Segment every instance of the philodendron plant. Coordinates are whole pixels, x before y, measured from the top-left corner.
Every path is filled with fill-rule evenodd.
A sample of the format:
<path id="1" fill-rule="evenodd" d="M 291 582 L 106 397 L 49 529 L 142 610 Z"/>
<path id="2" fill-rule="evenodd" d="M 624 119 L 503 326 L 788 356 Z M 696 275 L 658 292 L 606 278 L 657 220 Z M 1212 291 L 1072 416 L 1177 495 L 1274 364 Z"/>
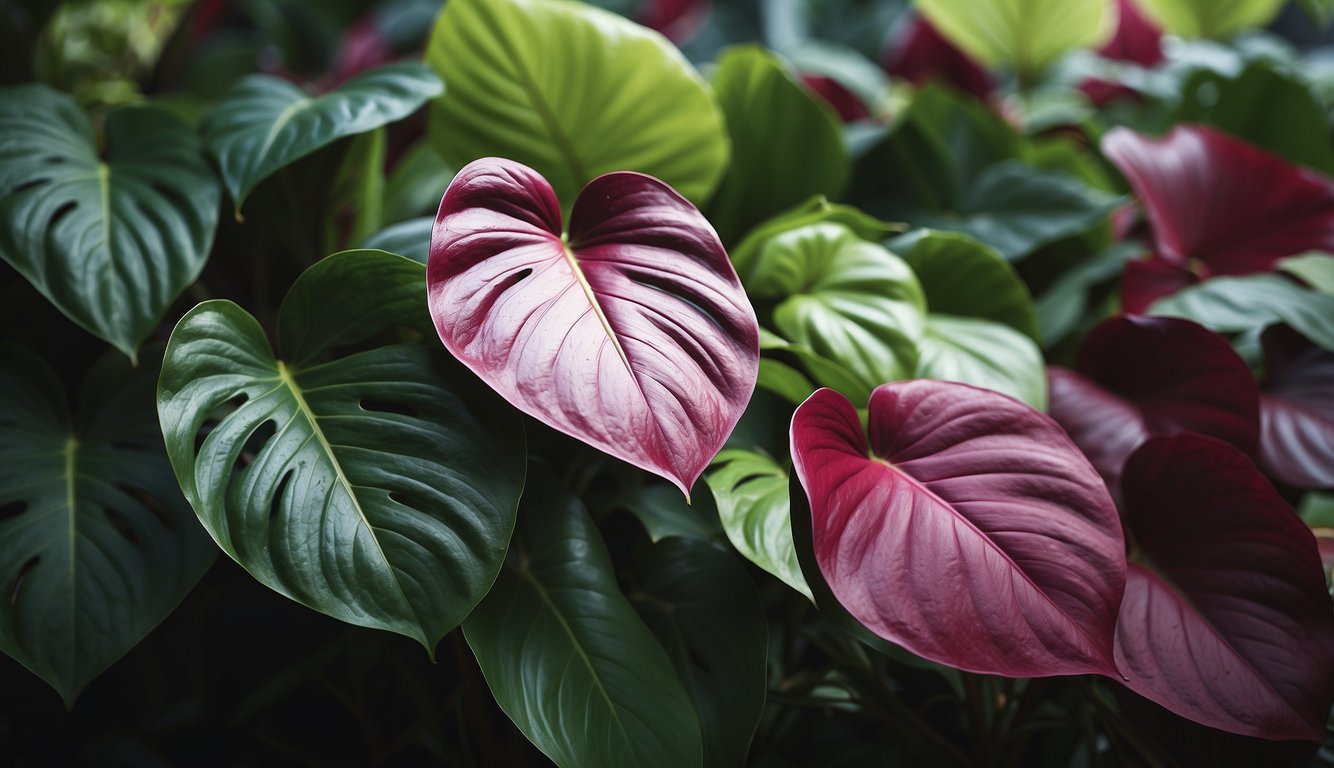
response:
<path id="1" fill-rule="evenodd" d="M 1334 98 L 1278 38 L 1229 39 L 1277 13 L 1276 2 L 1048 2 L 924 0 L 883 20 L 887 73 L 848 29 L 768 9 L 769 48 L 746 38 L 746 4 L 652 3 L 620 10 L 669 32 L 689 53 L 631 18 L 572 0 L 448 0 L 427 33 L 386 12 L 353 18 L 306 8 L 350 29 L 325 66 L 306 66 L 288 27 L 257 6 L 176 8 L 150 73 L 129 76 L 129 105 L 82 67 L 60 68 L 60 31 L 101 23 L 88 8 L 14 12 L 39 28 L 37 82 L 0 88 L 0 334 L 0 649 L 58 691 L 70 713 L 145 694 L 127 664 L 169 679 L 180 653 L 234 681 L 236 695 L 160 681 L 164 712 L 188 695 L 201 702 L 189 733 L 212 739 L 215 720 L 262 734 L 228 749 L 229 760 L 468 765 L 550 760 L 562 766 L 1308 763 L 1325 740 L 1334 690 L 1334 611 L 1326 578 L 1334 539 Z M 268 615 L 309 615 L 308 652 L 264 676 L 173 622 L 203 627 L 228 587 Z M 325 689 L 364 729 L 355 753 L 263 730 L 257 713 Z M 222 67 L 210 43 L 245 28 L 284 64 L 205 88 L 192 67 Z M 189 763 L 189 749 L 144 731 L 131 739 Z M 80 726 L 80 760 L 107 755 L 96 726 Z M 343 689 L 345 676 L 379 680 L 385 699 Z M 244 632 L 277 644 L 283 629 L 261 619 Z M 1162 30 L 1217 41 L 1162 44 Z"/>

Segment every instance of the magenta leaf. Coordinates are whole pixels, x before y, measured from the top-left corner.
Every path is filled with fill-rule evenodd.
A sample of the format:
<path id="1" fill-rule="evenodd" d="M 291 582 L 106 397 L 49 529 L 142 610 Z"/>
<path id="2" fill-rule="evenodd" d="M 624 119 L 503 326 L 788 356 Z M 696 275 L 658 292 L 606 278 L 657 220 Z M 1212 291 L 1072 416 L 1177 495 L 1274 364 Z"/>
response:
<path id="1" fill-rule="evenodd" d="M 660 180 L 633 172 L 608 173 L 589 182 L 574 203 L 569 231 L 562 235 L 560 205 L 549 183 L 532 169 L 507 159 L 487 158 L 468 164 L 448 187 L 437 215 L 428 266 L 429 308 L 444 346 L 513 405 L 553 427 L 643 469 L 670 479 L 686 493 L 726 440 L 754 390 L 758 364 L 758 327 L 753 311 L 716 234 L 696 208 Z"/>
<path id="2" fill-rule="evenodd" d="M 1269 271 L 1279 259 L 1309 251 L 1334 251 L 1334 180 L 1213 129 L 1198 125 L 1180 125 L 1157 140 L 1122 128 L 1112 129 L 1103 140 L 1103 152 L 1124 173 L 1144 207 L 1153 227 L 1157 253 L 1168 261 L 1193 270 L 1201 279 L 1217 275 L 1241 275 Z"/>
<path id="3" fill-rule="evenodd" d="M 1135 0 L 1115 0 L 1118 7 L 1118 21 L 1116 30 L 1112 38 L 1099 48 L 1098 52 L 1102 57 L 1113 60 L 1131 62 L 1147 68 L 1152 68 L 1165 61 L 1165 57 L 1162 51 L 1162 30 L 1139 9 Z"/>
<path id="4" fill-rule="evenodd" d="M 869 404 L 870 446 L 851 402 L 832 390 L 820 389 L 796 410 L 790 431 L 794 469 L 809 499 L 814 553 L 821 575 L 842 607 L 873 632 L 924 658 L 974 672 L 1029 677 L 1089 673 L 1117 675 L 1112 655 L 1114 624 L 1124 584 L 1124 544 L 1116 511 L 1098 475 L 1052 419 L 1009 397 L 963 384 L 920 380 L 882 385 L 873 392 Z"/>
<path id="5" fill-rule="evenodd" d="M 1128 460 L 1124 477 L 1127 525 L 1136 546 L 1138 562 L 1131 563 L 1116 633 L 1117 663 L 1129 675 L 1128 688 L 1180 715 L 1213 728 L 1268 739 L 1320 739 L 1334 692 L 1334 609 L 1326 588 L 1314 536 L 1245 455 L 1221 441 L 1199 435 L 1182 435 L 1151 439 Z"/>
<path id="6" fill-rule="evenodd" d="M 891 45 L 883 65 L 890 75 L 904 79 L 920 86 L 932 82 L 942 82 L 982 100 L 988 99 L 995 90 L 995 79 L 984 67 L 950 42 L 922 16 L 914 15 Z"/>
<path id="7" fill-rule="evenodd" d="M 1107 319 L 1087 335 L 1079 350 L 1074 371 L 1054 366 L 1050 368 L 1050 412 L 1090 459 L 1115 493 L 1124 463 L 1132 451 L 1150 437 L 1192 431 L 1222 438 L 1248 453 L 1255 453 L 1259 432 L 1259 394 L 1249 369 L 1224 338 L 1190 321 L 1165 317 L 1123 316 Z"/>
<path id="8" fill-rule="evenodd" d="M 1261 388 L 1260 403 L 1261 424 L 1259 458 L 1261 465 L 1269 475 L 1287 484 L 1303 488 L 1334 488 L 1334 354 L 1313 344 L 1285 326 L 1277 326 L 1265 332 L 1263 339 L 1266 363 L 1266 376 Z"/>

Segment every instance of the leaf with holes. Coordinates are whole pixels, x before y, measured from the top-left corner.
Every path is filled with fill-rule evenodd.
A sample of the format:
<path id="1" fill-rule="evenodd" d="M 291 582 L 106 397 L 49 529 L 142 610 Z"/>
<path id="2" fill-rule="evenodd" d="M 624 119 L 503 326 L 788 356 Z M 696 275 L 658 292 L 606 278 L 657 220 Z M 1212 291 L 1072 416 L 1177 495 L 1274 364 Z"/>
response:
<path id="1" fill-rule="evenodd" d="M 464 633 L 497 702 L 522 732 L 559 766 L 700 766 L 704 757 L 700 728 L 694 708 L 666 653 L 620 591 L 605 544 L 587 511 L 545 470 L 534 470 L 508 563 L 491 590 L 464 624 Z"/>
<path id="2" fill-rule="evenodd" d="M 301 603 L 349 623 L 389 630 L 414 638 L 431 651 L 440 637 L 459 623 L 491 585 L 505 554 L 524 477 L 523 437 L 517 418 L 428 343 L 375 344 L 402 326 L 420 338 L 428 320 L 420 300 L 425 291 L 424 267 L 410 260 L 376 251 L 349 251 L 323 259 L 297 279 L 278 316 L 278 358 L 257 321 L 230 301 L 206 301 L 179 322 L 169 342 L 158 392 L 159 413 L 173 467 L 188 500 L 220 547 L 265 585 Z"/>
<path id="3" fill-rule="evenodd" d="M 431 108 L 430 136 L 447 163 L 457 168 L 485 156 L 504 156 L 532 167 L 549 180 L 567 213 L 578 191 L 598 175 L 630 169 L 658 177 L 698 205 L 706 200 L 728 167 L 729 143 L 721 112 L 702 78 L 677 50 L 660 35 L 603 10 L 564 0 L 451 0 L 440 15 L 427 47 L 427 61 L 448 84 L 449 92 Z"/>
<path id="4" fill-rule="evenodd" d="M 70 706 L 85 685 L 128 651 L 173 610 L 217 555 L 175 483 L 156 423 L 152 396 L 157 363 L 147 353 L 136 369 L 114 352 L 102 357 L 85 379 L 76 413 L 71 413 L 63 385 L 43 360 L 20 347 L 0 346 L 0 648 L 53 686 Z"/>
<path id="5" fill-rule="evenodd" d="M 551 426 L 631 464 L 669 479 L 686 493 L 729 436 L 754 390 L 758 363 L 758 329 L 752 308 L 713 229 L 691 204 L 659 180 L 631 172 L 607 174 L 588 184 L 574 204 L 568 233 L 563 233 L 559 206 L 550 184 L 533 170 L 512 161 L 489 158 L 472 163 L 459 172 L 440 204 L 428 266 L 429 306 L 441 340 L 451 352 L 516 407 Z"/>
<path id="6" fill-rule="evenodd" d="M 424 65 L 413 61 L 387 65 L 358 75 L 332 91 L 315 97 L 289 81 L 266 75 L 251 75 L 208 108 L 201 118 L 201 132 L 211 153 L 217 158 L 226 187 L 238 210 L 254 187 L 277 170 L 341 138 L 364 133 L 407 117 L 443 90 L 440 80 Z"/>
<path id="7" fill-rule="evenodd" d="M 220 191 L 192 129 L 183 121 L 162 110 L 144 107 L 124 108 L 112 112 L 105 125 L 105 157 L 99 157 L 91 125 L 72 98 L 37 84 L 0 89 L 0 255 L 69 318 L 132 357 L 180 292 L 194 280 L 204 266 L 215 232 Z"/>
<path id="8" fill-rule="evenodd" d="M 809 499 L 813 549 L 820 574 L 843 608 L 875 634 L 927 659 L 969 671 L 1019 677 L 1093 673 L 1117 675 L 1112 656 L 1113 630 L 1125 580 L 1124 542 L 1116 510 L 1098 474 L 1053 420 L 1008 397 L 962 384 L 914 380 L 878 386 L 869 403 L 870 443 L 852 404 L 833 390 L 820 390 L 797 409 L 790 428 L 794 472 Z"/>
<path id="9" fill-rule="evenodd" d="M 802 574 L 792 534 L 788 492 L 789 476 L 787 470 L 765 454 L 733 448 L 720 454 L 713 469 L 705 477 L 718 505 L 718 514 L 728 538 L 737 551 L 753 563 L 811 600 L 811 591 Z"/>

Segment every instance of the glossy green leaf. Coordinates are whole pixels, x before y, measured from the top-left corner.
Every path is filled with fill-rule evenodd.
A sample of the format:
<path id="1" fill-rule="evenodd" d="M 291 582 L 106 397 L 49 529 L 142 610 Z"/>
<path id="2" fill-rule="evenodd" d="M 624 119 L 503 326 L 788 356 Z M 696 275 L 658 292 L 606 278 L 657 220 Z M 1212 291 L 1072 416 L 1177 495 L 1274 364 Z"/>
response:
<path id="1" fill-rule="evenodd" d="M 522 509 L 509 560 L 491 590 L 464 623 L 465 636 L 499 705 L 537 747 L 560 766 L 619 768 L 623 766 L 701 766 L 703 755 L 700 727 L 693 706 L 664 649 L 645 626 L 619 588 L 605 544 L 585 509 L 547 473 L 535 471 Z"/>
<path id="2" fill-rule="evenodd" d="M 1044 347 L 1050 348 L 1074 331 L 1089 311 L 1091 294 L 1098 285 L 1110 286 L 1121 274 L 1126 262 L 1143 254 L 1144 245 L 1134 242 L 1121 242 L 1113 245 L 1065 270 L 1037 299 L 1035 305 Z"/>
<path id="3" fill-rule="evenodd" d="M 816 353 L 808 347 L 790 342 L 761 327 L 760 336 L 761 351 L 770 357 L 761 360 L 761 378 L 765 373 L 765 362 L 776 363 L 772 358 L 775 354 L 788 357 L 810 376 L 811 381 L 818 385 L 835 389 L 842 392 L 855 402 L 865 402 L 873 388 L 845 366 Z M 802 384 L 785 372 L 770 373 L 769 385 L 774 383 L 772 376 L 781 376 L 786 380 L 780 383 L 784 387 L 778 394 L 791 402 L 799 390 L 794 388 Z M 805 391 L 794 403 L 798 404 L 804 400 L 814 389 Z"/>
<path id="4" fill-rule="evenodd" d="M 781 361 L 761 357 L 757 378 L 757 386 L 775 394 L 795 405 L 805 400 L 817 387 L 804 373 Z"/>
<path id="5" fill-rule="evenodd" d="M 928 315 L 924 336 L 919 345 L 919 362 L 916 377 L 955 381 L 994 390 L 1018 399 L 1039 410 L 1047 408 L 1047 379 L 1045 363 L 1040 349 L 1032 339 L 1008 326 L 987 320 L 933 313 Z"/>
<path id="6" fill-rule="evenodd" d="M 193 130 L 179 118 L 159 109 L 137 107 L 114 110 L 105 122 L 105 155 L 99 155 L 91 124 L 71 98 L 40 85 L 0 89 L 0 255 L 69 318 L 130 356 L 155 327 L 170 304 L 201 272 L 213 241 L 220 191 Z"/>
<path id="7" fill-rule="evenodd" d="M 1020 276 L 995 250 L 968 236 L 956 233 L 922 230 L 897 238 L 889 247 L 901 256 L 913 270 L 921 284 L 931 313 L 983 319 L 1008 326 L 1033 339 L 1038 339 L 1037 318 L 1032 298 Z"/>
<path id="8" fill-rule="evenodd" d="M 644 579 L 631 598 L 636 609 L 667 652 L 697 711 L 704 747 L 704 765 L 710 768 L 728 768 L 745 765 L 749 746 L 764 707 L 766 693 L 768 650 L 767 622 L 759 596 L 746 570 L 733 555 L 705 542 L 674 538 L 655 543 L 637 563 Z"/>
<path id="9" fill-rule="evenodd" d="M 917 7 L 943 35 L 973 57 L 990 66 L 1007 66 L 1021 73 L 1038 73 L 1071 49 L 1097 47 L 1112 31 L 1116 17 L 1113 5 L 1105 0 L 916 0 Z"/>
<path id="10" fill-rule="evenodd" d="M 678 51 L 660 35 L 605 11 L 567 0 L 450 0 L 439 18 L 428 45 L 427 60 L 448 84 L 448 94 L 432 103 L 430 137 L 447 163 L 458 169 L 480 157 L 497 156 L 515 160 L 540 172 L 550 183 L 567 211 L 581 188 L 598 174 L 632 169 L 659 178 L 699 206 L 714 190 L 728 164 L 729 146 L 721 112 L 703 80 Z"/>
<path id="11" fill-rule="evenodd" d="M 723 241 L 729 243 L 760 222 L 816 195 L 838 196 L 844 189 L 850 170 L 839 120 L 832 110 L 795 81 L 784 63 L 757 46 L 732 49 L 721 56 L 712 83 L 726 119 L 732 147 L 731 164 L 710 206 L 709 217 Z M 780 159 L 800 157 L 802 162 L 784 162 Z"/>
<path id="12" fill-rule="evenodd" d="M 366 249 L 382 250 L 409 258 L 424 265 L 429 258 L 430 242 L 435 220 L 433 216 L 426 216 L 403 221 L 385 228 L 365 239 L 359 247 Z"/>
<path id="13" fill-rule="evenodd" d="M 720 518 L 729 539 L 738 552 L 764 570 L 810 599 L 811 591 L 802 574 L 793 541 L 788 494 L 788 471 L 767 455 L 746 450 L 728 449 L 720 454 L 705 479 L 716 499 Z"/>
<path id="14" fill-rule="evenodd" d="M 902 225 L 883 221 L 867 214 L 852 206 L 833 203 L 823 196 L 816 196 L 774 217 L 754 228 L 740 244 L 730 250 L 729 255 L 743 283 L 753 278 L 760 252 L 768 241 L 782 233 L 817 223 L 836 223 L 847 227 L 864 240 L 878 242 L 904 229 Z"/>
<path id="15" fill-rule="evenodd" d="M 77 411 L 71 414 L 64 387 L 45 361 L 18 346 L 0 346 L 0 589 L 7 598 L 0 602 L 0 648 L 54 687 L 70 706 L 84 686 L 138 643 L 184 598 L 216 556 L 216 550 L 195 520 L 172 475 L 152 404 L 157 360 L 142 360 L 136 369 L 114 352 L 103 357 L 85 379 Z"/>
<path id="16" fill-rule="evenodd" d="M 1226 39 L 1246 29 L 1263 26 L 1273 19 L 1285 4 L 1285 0 L 1136 0 L 1140 7 L 1166 31 L 1184 38 L 1199 38 Z"/>
<path id="17" fill-rule="evenodd" d="M 423 138 L 408 149 L 397 161 L 385 182 L 383 209 L 384 221 L 388 223 L 400 222 L 416 217 L 431 215 L 432 221 L 445 191 L 456 172 L 446 164 L 434 147 L 427 139 Z"/>
<path id="18" fill-rule="evenodd" d="M 1285 323 L 1313 342 L 1326 349 L 1334 351 L 1334 296 L 1304 287 L 1285 277 L 1273 273 L 1238 277 L 1217 277 L 1155 302 L 1150 308 L 1150 314 L 1181 317 L 1192 320 L 1220 333 L 1239 333 L 1278 323 Z"/>
<path id="19" fill-rule="evenodd" d="M 250 192 L 264 179 L 283 167 L 343 137 L 357 135 L 405 118 L 443 90 L 440 80 L 423 63 L 403 62 L 381 67 L 356 76 L 330 92 L 315 96 L 286 80 L 266 75 L 251 75 L 210 106 L 202 116 L 200 130 L 211 153 L 217 158 L 225 184 L 238 210 Z"/>
<path id="20" fill-rule="evenodd" d="M 353 137 L 335 178 L 327 201 L 328 211 L 324 224 L 324 243 L 326 252 L 361 242 L 382 228 L 384 219 L 384 168 L 387 145 L 386 132 L 383 127 Z"/>
<path id="21" fill-rule="evenodd" d="M 1321 253 L 1311 253 L 1282 260 L 1278 265 L 1279 270 L 1297 277 L 1321 293 L 1334 295 L 1334 256 Z"/>
<path id="22" fill-rule="evenodd" d="M 159 386 L 158 410 L 175 474 L 197 515 L 222 549 L 265 585 L 305 605 L 349 623 L 389 630 L 417 639 L 428 649 L 462 620 L 490 586 L 504 558 L 524 477 L 523 438 L 517 416 L 461 370 L 432 343 L 373 344 L 405 326 L 417 337 L 430 327 L 424 304 L 425 267 L 401 257 L 375 251 L 351 251 L 324 258 L 297 280 L 279 313 L 277 336 L 281 358 L 276 358 L 258 322 L 229 301 L 208 301 L 189 312 L 172 333 Z"/>
<path id="23" fill-rule="evenodd" d="M 686 502 L 680 491 L 672 486 L 660 483 L 654 483 L 641 487 L 619 499 L 618 505 L 626 508 L 639 519 L 654 542 L 670 537 L 679 537 L 702 540 L 710 540 L 722 534 L 711 494 L 694 492 L 691 503 Z"/>

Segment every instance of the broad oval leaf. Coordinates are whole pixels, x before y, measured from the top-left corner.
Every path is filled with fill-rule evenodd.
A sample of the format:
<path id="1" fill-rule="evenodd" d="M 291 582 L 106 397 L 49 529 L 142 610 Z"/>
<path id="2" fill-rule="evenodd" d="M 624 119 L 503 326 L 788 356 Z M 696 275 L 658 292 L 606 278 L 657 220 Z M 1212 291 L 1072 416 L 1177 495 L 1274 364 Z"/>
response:
<path id="1" fill-rule="evenodd" d="M 559 766 L 665 766 L 701 766 L 703 755 L 700 727 L 694 708 L 667 655 L 620 591 L 607 550 L 596 527 L 579 501 L 568 494 L 548 472 L 534 471 L 512 546 L 511 557 L 489 593 L 463 624 L 464 633 L 495 699 L 525 735 Z"/>
<path id="2" fill-rule="evenodd" d="M 1075 48 L 1094 47 L 1111 35 L 1116 15 L 1107 0 L 917 0 L 916 4 L 924 16 L 946 37 L 972 56 L 990 66 L 1008 65 L 1025 76 L 1039 73 L 1063 54 Z"/>
<path id="3" fill-rule="evenodd" d="M 158 409 L 172 463 L 187 498 L 218 545 L 263 584 L 307 606 L 350 623 L 393 631 L 416 639 L 430 651 L 442 635 L 457 625 L 489 588 L 504 559 L 524 474 L 521 427 L 514 415 L 427 344 L 395 344 L 346 353 L 374 333 L 397 324 L 423 325 L 424 268 L 410 260 L 379 252 L 348 252 L 325 258 L 297 280 L 280 314 L 278 335 L 285 358 L 276 358 L 258 322 L 230 301 L 205 301 L 186 315 L 171 335 L 159 387 Z"/>
<path id="4" fill-rule="evenodd" d="M 1221 441 L 1198 435 L 1180 435 L 1150 440 L 1128 460 L 1125 475 L 1126 522 L 1136 544 L 1138 562 L 1131 563 L 1116 635 L 1117 661 L 1128 676 L 1127 687 L 1178 714 L 1211 727 L 1268 739 L 1321 739 L 1334 691 L 1334 614 L 1314 536 L 1244 455 Z"/>
<path id="5" fill-rule="evenodd" d="M 814 555 L 826 583 L 845 609 L 877 635 L 925 658 L 965 670 L 1021 677 L 1090 673 L 1117 675 L 1112 656 L 1113 629 L 1125 579 L 1124 543 L 1116 510 L 1100 478 L 1054 421 L 1018 402 L 995 393 L 955 383 L 914 381 L 878 386 L 869 403 L 870 444 L 852 404 L 832 390 L 819 390 L 796 411 L 790 428 L 794 469 L 810 501 Z"/>
<path id="6" fill-rule="evenodd" d="M 1274 328 L 1263 335 L 1266 374 L 1261 386 L 1259 462 L 1268 474 L 1284 483 L 1302 488 L 1334 488 L 1334 352 L 1316 347 L 1288 328 Z"/>
<path id="7" fill-rule="evenodd" d="M 1156 317 L 1122 316 L 1108 319 L 1088 334 L 1078 352 L 1075 371 L 1054 366 L 1050 368 L 1050 413 L 1073 438 L 1116 493 L 1125 460 L 1135 448 L 1150 437 L 1192 431 L 1225 439 L 1248 453 L 1255 453 L 1259 432 L 1259 390 L 1248 368 L 1225 339 L 1187 320 Z"/>
<path id="8" fill-rule="evenodd" d="M 631 172 L 608 174 L 592 181 L 575 201 L 568 234 L 562 234 L 560 209 L 551 186 L 533 170 L 509 160 L 486 158 L 461 169 L 442 200 L 433 236 L 428 272 L 430 310 L 444 346 L 512 404 L 545 423 L 629 463 L 669 479 L 686 493 L 726 440 L 754 390 L 758 361 L 758 330 L 754 313 L 716 234 L 694 206 L 657 179 Z"/>
<path id="9" fill-rule="evenodd" d="M 440 80 L 423 63 L 403 62 L 380 67 L 356 76 L 329 92 L 316 96 L 281 78 L 257 74 L 246 78 L 208 108 L 201 118 L 201 132 L 211 153 L 218 159 L 225 185 L 239 212 L 246 197 L 261 181 L 279 169 L 343 137 L 361 134 L 406 117 L 444 90 Z"/>
<path id="10" fill-rule="evenodd" d="M 788 471 L 767 455 L 747 450 L 731 449 L 720 454 L 706 480 L 714 496 L 723 528 L 734 548 L 750 561 L 809 599 L 814 599 L 800 568 L 791 528 L 791 514 L 788 495 L 789 477 Z"/>
<path id="11" fill-rule="evenodd" d="M 1145 11 L 1167 31 L 1180 37 L 1224 39 L 1248 28 L 1265 26 L 1285 5 L 1285 0 L 1136 0 Z"/>
<path id="12" fill-rule="evenodd" d="M 632 169 L 659 178 L 697 204 L 702 204 L 717 185 L 728 164 L 728 139 L 721 112 L 703 80 L 678 51 L 660 35 L 605 11 L 565 0 L 450 0 L 439 18 L 428 45 L 427 61 L 448 84 L 449 92 L 431 106 L 430 137 L 448 164 L 457 167 L 486 156 L 504 156 L 532 167 L 549 180 L 559 198 L 567 207 L 586 183 L 605 173 Z"/>
<path id="13" fill-rule="evenodd" d="M 105 126 L 105 155 L 100 158 L 89 121 L 71 97 L 37 84 L 0 89 L 0 254 L 69 318 L 132 357 L 179 293 L 195 279 L 203 267 L 214 237 L 220 191 L 193 130 L 182 120 L 163 110 L 143 107 L 123 108 L 110 113 Z"/>
<path id="14" fill-rule="evenodd" d="M 63 385 L 43 360 L 17 346 L 0 346 L 0 594 L 0 648 L 57 689 L 69 707 L 84 686 L 133 647 L 183 599 L 217 555 L 178 489 L 161 442 L 153 406 L 156 360 L 142 360 L 135 370 L 115 352 L 104 357 L 85 378 L 78 414 L 70 414 Z"/>

